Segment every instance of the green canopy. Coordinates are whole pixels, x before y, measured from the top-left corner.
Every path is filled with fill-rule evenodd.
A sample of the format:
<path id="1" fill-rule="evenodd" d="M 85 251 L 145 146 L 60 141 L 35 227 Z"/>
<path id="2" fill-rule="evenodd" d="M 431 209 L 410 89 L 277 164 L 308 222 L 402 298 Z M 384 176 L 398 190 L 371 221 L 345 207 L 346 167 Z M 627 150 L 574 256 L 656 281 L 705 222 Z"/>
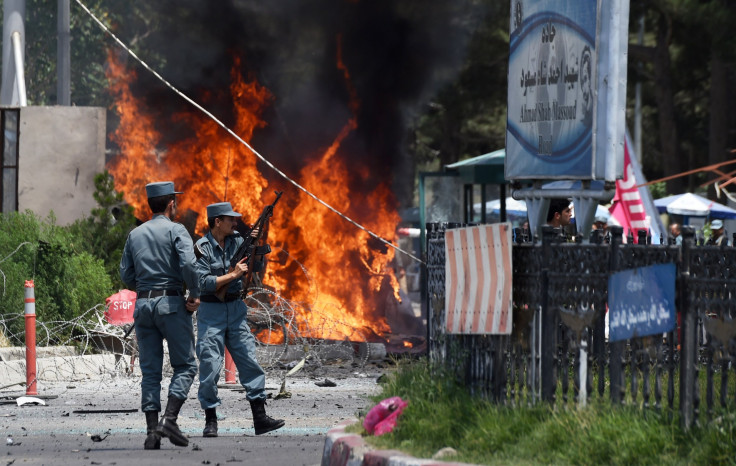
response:
<path id="1" fill-rule="evenodd" d="M 505 149 L 500 149 L 493 152 L 482 155 L 444 166 L 446 171 L 457 171 L 461 179 L 464 184 L 506 184 L 504 176 Z"/>
<path id="2" fill-rule="evenodd" d="M 505 148 L 499 150 L 444 166 L 442 172 L 419 172 L 419 205 L 420 243 L 423 258 L 426 253 L 426 233 L 425 228 L 426 224 L 425 209 L 425 181 L 427 177 L 458 177 L 464 186 L 463 201 L 463 218 L 464 223 L 476 222 L 473 211 L 474 185 L 480 185 L 481 206 L 486 206 L 486 185 L 499 185 L 500 213 L 501 222 L 506 222 L 506 188 L 507 182 L 504 176 L 505 172 Z M 480 223 L 485 223 L 487 219 L 485 207 L 480 213 Z"/>

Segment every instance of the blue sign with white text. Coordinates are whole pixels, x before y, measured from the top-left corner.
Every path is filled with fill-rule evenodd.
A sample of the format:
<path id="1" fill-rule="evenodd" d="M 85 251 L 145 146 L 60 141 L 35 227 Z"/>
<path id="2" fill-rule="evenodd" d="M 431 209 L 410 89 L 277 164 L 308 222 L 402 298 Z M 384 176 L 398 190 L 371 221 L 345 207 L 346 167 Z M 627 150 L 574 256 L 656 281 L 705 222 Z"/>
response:
<path id="1" fill-rule="evenodd" d="M 673 263 L 637 268 L 616 273 L 610 276 L 608 284 L 609 330 L 609 341 L 617 341 L 631 338 L 664 333 L 671 331 L 675 328 L 676 321 L 675 312 L 675 285 L 676 267 Z"/>
<path id="2" fill-rule="evenodd" d="M 593 142 L 597 60 L 596 47 L 599 13 L 599 0 L 511 0 L 510 45 L 506 155 L 506 179 L 560 178 L 565 179 L 592 179 L 594 170 L 594 149 Z"/>

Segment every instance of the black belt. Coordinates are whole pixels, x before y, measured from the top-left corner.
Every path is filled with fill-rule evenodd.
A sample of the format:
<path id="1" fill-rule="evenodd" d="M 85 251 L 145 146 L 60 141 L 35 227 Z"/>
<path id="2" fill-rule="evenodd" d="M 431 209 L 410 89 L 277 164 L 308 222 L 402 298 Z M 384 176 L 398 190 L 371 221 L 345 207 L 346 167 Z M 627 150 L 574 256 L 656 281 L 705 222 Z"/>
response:
<path id="1" fill-rule="evenodd" d="M 206 295 L 200 296 L 200 302 L 215 303 L 230 302 L 235 301 L 241 299 L 240 294 L 226 294 L 223 301 L 219 299 L 214 295 Z"/>
<path id="2" fill-rule="evenodd" d="M 183 296 L 183 292 L 179 290 L 148 290 L 144 291 L 137 292 L 137 298 L 147 298 L 149 299 L 158 297 L 173 296 Z"/>

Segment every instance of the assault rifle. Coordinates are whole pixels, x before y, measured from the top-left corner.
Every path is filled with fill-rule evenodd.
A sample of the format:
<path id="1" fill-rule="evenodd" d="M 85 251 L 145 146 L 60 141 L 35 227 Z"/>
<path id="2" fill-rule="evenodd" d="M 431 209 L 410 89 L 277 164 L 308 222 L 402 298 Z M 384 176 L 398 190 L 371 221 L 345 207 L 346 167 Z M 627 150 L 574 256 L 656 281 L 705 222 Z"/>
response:
<path id="1" fill-rule="evenodd" d="M 268 228 L 269 219 L 273 214 L 274 207 L 284 192 L 275 191 L 276 197 L 272 204 L 265 206 L 261 214 L 250 231 L 258 231 L 256 236 L 248 234 L 231 259 L 229 265 L 231 270 L 239 263 L 244 260 L 247 262 L 248 270 L 243 280 L 243 291 L 247 292 L 248 287 L 252 277 L 254 263 L 256 255 L 264 255 L 271 252 L 270 244 L 259 246 L 259 242 Z M 215 296 L 222 301 L 224 301 L 226 293 L 229 283 L 222 286 L 216 291 Z"/>

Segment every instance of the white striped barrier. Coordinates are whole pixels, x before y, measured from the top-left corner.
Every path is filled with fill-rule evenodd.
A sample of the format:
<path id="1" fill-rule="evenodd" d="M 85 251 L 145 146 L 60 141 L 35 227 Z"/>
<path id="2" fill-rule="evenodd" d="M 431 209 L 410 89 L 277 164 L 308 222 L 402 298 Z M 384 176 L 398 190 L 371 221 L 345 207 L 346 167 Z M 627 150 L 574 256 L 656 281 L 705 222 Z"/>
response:
<path id="1" fill-rule="evenodd" d="M 512 329 L 512 244 L 510 223 L 503 223 L 446 230 L 445 234 L 446 262 L 445 320 L 447 332 L 451 334 L 510 334 Z"/>

